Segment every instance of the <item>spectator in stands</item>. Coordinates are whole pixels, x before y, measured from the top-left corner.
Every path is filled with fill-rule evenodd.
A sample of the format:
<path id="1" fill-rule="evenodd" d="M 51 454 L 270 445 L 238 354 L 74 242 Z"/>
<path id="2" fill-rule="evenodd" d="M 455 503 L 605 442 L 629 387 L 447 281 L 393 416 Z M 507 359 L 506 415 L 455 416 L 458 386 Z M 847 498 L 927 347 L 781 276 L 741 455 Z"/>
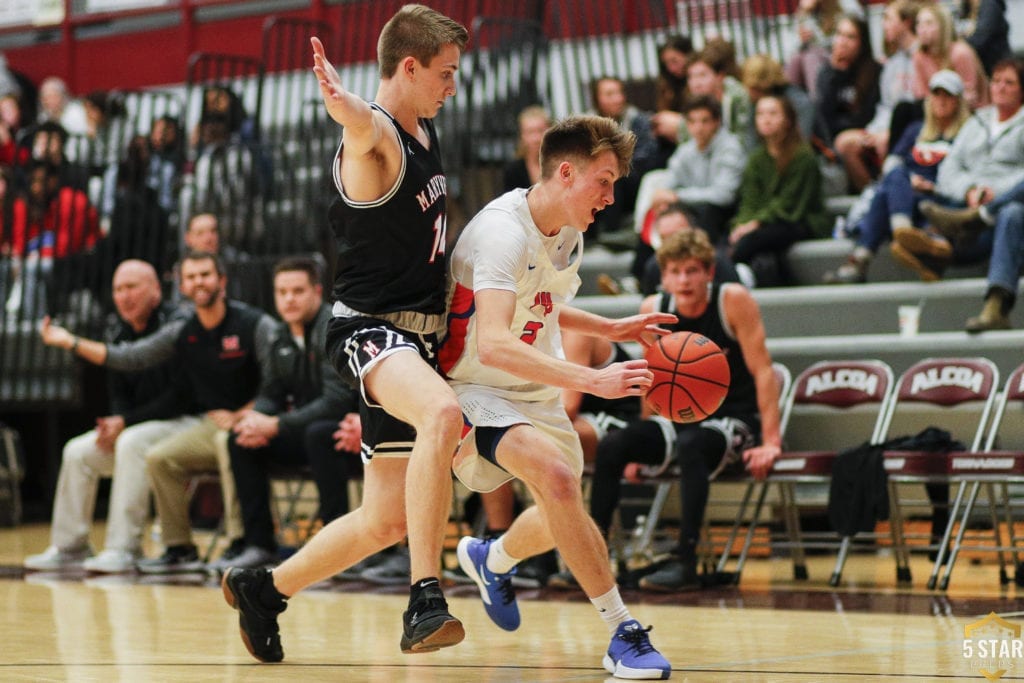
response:
<path id="1" fill-rule="evenodd" d="M 66 130 L 69 135 L 85 135 L 88 130 L 88 125 L 84 105 L 79 101 L 71 97 L 66 84 L 60 77 L 52 76 L 44 79 L 40 85 L 39 92 L 39 102 L 40 110 L 38 116 L 38 122 L 53 122 L 58 123 Z"/>
<path id="2" fill-rule="evenodd" d="M 643 174 L 653 169 L 658 158 L 658 146 L 652 131 L 650 114 L 641 111 L 627 100 L 624 82 L 617 77 L 603 76 L 594 80 L 591 85 L 592 109 L 589 113 L 607 117 L 616 121 L 623 130 L 631 132 L 636 136 L 637 142 L 632 165 L 628 174 L 618 179 L 615 184 L 615 202 L 598 213 L 587 235 L 595 242 L 602 232 L 621 229 L 622 217 L 632 212 L 635 205 L 638 187 Z"/>
<path id="3" fill-rule="evenodd" d="M 913 83 L 914 94 L 917 99 L 922 99 L 928 94 L 928 84 L 932 75 L 939 70 L 948 68 L 957 72 L 963 81 L 965 96 L 972 110 L 989 104 L 988 80 L 978 56 L 969 45 L 955 36 L 952 18 L 948 10 L 941 3 L 928 3 L 921 6 L 916 17 L 916 32 L 918 48 L 913 57 L 915 75 Z"/>
<path id="4" fill-rule="evenodd" d="M 147 184 L 156 191 L 160 205 L 170 214 L 178 212 L 177 195 L 180 188 L 180 179 L 184 164 L 183 140 L 179 121 L 174 116 L 164 115 L 153 119 L 148 139 L 150 151 Z"/>
<path id="5" fill-rule="evenodd" d="M 258 206 L 262 195 L 261 178 L 257 164 L 258 160 L 249 144 L 241 138 L 239 131 L 245 113 L 236 111 L 237 96 L 225 94 L 226 88 L 206 92 L 210 109 L 205 109 L 199 125 L 199 137 L 192 179 L 193 191 L 192 206 L 216 213 L 220 218 L 220 226 L 225 238 L 235 244 L 243 244 L 256 239 L 263 234 L 262 213 Z"/>
<path id="6" fill-rule="evenodd" d="M 657 169 L 644 175 L 640 185 L 634 217 L 635 229 L 638 234 L 629 276 L 617 282 L 607 274 L 599 275 L 598 286 L 606 294 L 638 291 L 638 283 L 643 278 L 645 266 L 654 254 L 656 235 L 652 228 L 656 217 L 669 204 L 682 201 L 698 218 L 698 222 L 706 228 L 716 243 L 724 242 L 728 221 L 735 210 L 736 196 L 747 155 L 739 140 L 721 125 L 721 109 L 717 100 L 709 95 L 691 97 L 684 106 L 686 124 L 688 132 L 687 141 L 681 144 L 672 155 L 666 169 Z"/>
<path id="7" fill-rule="evenodd" d="M 17 96 L 13 94 L 0 96 L 0 166 L 24 166 L 32 156 L 29 148 L 22 144 L 23 124 L 21 104 Z"/>
<path id="8" fill-rule="evenodd" d="M 506 165 L 503 172 L 503 188 L 505 192 L 522 187 L 531 187 L 540 179 L 540 144 L 544 133 L 551 125 L 550 119 L 545 109 L 539 106 L 530 106 L 522 110 L 518 116 L 518 140 L 516 158 Z"/>
<path id="9" fill-rule="evenodd" d="M 674 424 L 661 417 L 649 415 L 645 406 L 645 417 L 609 434 L 598 443 L 591 495 L 591 515 L 607 538 L 619 499 L 620 484 L 628 463 L 641 463 L 644 475 L 652 476 L 664 472 L 677 460 L 681 466 L 682 517 L 679 544 L 670 562 L 641 580 L 641 587 L 664 592 L 698 588 L 696 548 L 711 480 L 725 469 L 744 464 L 757 479 L 766 476 L 781 449 L 777 385 L 765 341 L 765 333 L 758 305 L 748 291 L 739 285 L 715 282 L 715 250 L 701 230 L 683 230 L 669 236 L 657 251 L 664 292 L 646 298 L 640 308 L 642 313 L 661 312 L 677 314 L 679 322 L 665 327 L 674 331 L 691 331 L 706 335 L 726 351 L 732 380 L 725 402 L 712 418 L 694 424 Z"/>
<path id="10" fill-rule="evenodd" d="M 1015 303 L 1019 275 L 1024 258 L 1024 88 L 1024 62 L 1017 59 L 1003 60 L 995 66 L 990 87 L 993 105 L 977 112 L 966 125 L 939 173 L 938 188 L 946 203 L 963 209 L 943 211 L 937 204 L 922 204 L 922 211 L 943 237 L 926 235 L 929 239 L 925 245 L 931 252 L 956 253 L 969 252 L 971 244 L 992 245 L 988 273 L 988 287 L 982 312 L 966 322 L 968 333 L 1010 328 L 1008 315 Z M 914 249 L 919 260 L 926 249 Z"/>
<path id="11" fill-rule="evenodd" d="M 957 207 L 976 208 L 1006 194 L 1024 178 L 1024 118 L 1021 87 L 1022 65 L 1018 60 L 1007 60 L 997 65 L 992 79 L 999 77 L 999 84 L 990 84 L 993 105 L 977 111 L 964 126 L 939 170 L 936 185 L 936 195 L 942 204 Z M 902 231 L 894 236 L 894 253 L 904 265 L 916 271 L 922 278 L 931 280 L 940 279 L 946 266 L 953 262 L 972 262 L 986 257 L 991 253 L 994 231 L 959 231 L 953 235 L 955 243 L 930 231 Z"/>
<path id="12" fill-rule="evenodd" d="M 848 130 L 861 130 L 873 119 L 880 97 L 879 83 L 880 67 L 873 57 L 867 23 L 862 19 L 847 15 L 838 21 L 830 58 L 820 71 L 814 101 L 817 114 L 815 134 L 826 148 L 833 148 L 841 133 Z"/>
<path id="13" fill-rule="evenodd" d="M 194 215 L 190 218 L 185 232 L 183 236 L 185 251 L 197 251 L 217 254 L 228 272 L 232 271 L 236 266 L 249 260 L 249 255 L 230 244 L 224 242 L 221 238 L 218 216 L 209 212 L 202 212 Z M 239 299 L 248 294 L 242 290 L 243 279 L 238 278 L 236 283 L 229 280 L 228 287 L 228 294 L 230 298 Z"/>
<path id="14" fill-rule="evenodd" d="M 665 174 L 657 174 L 664 185 L 651 192 L 644 223 L 651 221 L 669 204 L 679 201 L 686 205 L 696 217 L 698 222 L 708 233 L 714 243 L 724 240 L 728 221 L 733 214 L 746 158 L 746 153 L 739 139 L 723 125 L 721 105 L 712 95 L 697 95 L 688 100 L 683 110 L 690 139 L 679 146 L 670 159 Z M 642 256 L 641 269 L 654 250 L 649 248 Z"/>
<path id="15" fill-rule="evenodd" d="M 699 222 L 683 203 L 675 202 L 664 208 L 655 220 L 652 231 L 655 237 L 653 241 L 655 250 L 673 234 L 688 230 L 699 230 L 705 233 Z M 640 293 L 648 297 L 658 291 L 661 285 L 661 273 L 656 254 L 652 254 L 646 263 L 640 283 Z M 729 258 L 726 250 L 716 246 L 716 254 L 714 276 L 715 282 L 740 282 L 735 266 Z"/>
<path id="16" fill-rule="evenodd" d="M 880 80 L 880 97 L 872 119 L 862 128 L 851 128 L 839 133 L 835 141 L 835 148 L 845 167 L 852 189 L 859 194 L 874 178 L 881 168 L 881 162 L 888 155 L 889 135 L 893 111 L 897 103 L 914 100 L 913 81 L 914 76 L 913 57 L 915 46 L 914 28 L 918 4 L 913 0 L 890 0 L 883 13 L 883 33 L 887 56 L 882 66 Z"/>
<path id="17" fill-rule="evenodd" d="M 755 257 L 762 254 L 774 255 L 779 273 L 768 278 L 764 270 L 760 276 L 762 286 L 773 284 L 772 278 L 784 283 L 788 280 L 783 253 L 796 241 L 825 234 L 828 219 L 822 194 L 821 175 L 814 153 L 801 137 L 792 104 L 783 96 L 765 95 L 758 101 L 755 114 L 756 126 L 763 143 L 751 154 L 744 171 L 739 191 L 739 206 L 728 237 L 732 259 L 746 286 L 756 286 L 758 278 L 752 267 Z"/>
<path id="18" fill-rule="evenodd" d="M 318 264 L 310 258 L 285 258 L 275 265 L 273 278 L 275 307 L 282 320 L 268 356 L 269 365 L 261 369 L 267 376 L 252 408 L 243 412 L 228 437 L 228 448 L 245 530 L 245 548 L 239 555 L 213 563 L 212 568 L 223 571 L 230 567 L 252 568 L 273 563 L 277 560 L 277 548 L 271 511 L 269 467 L 273 464 L 297 467 L 309 461 L 306 448 L 309 441 L 309 428 L 321 420 L 337 426 L 337 416 L 357 410 L 357 395 L 344 384 L 326 356 L 326 327 L 332 311 L 323 301 L 321 278 Z M 345 480 L 318 480 L 317 485 L 320 499 L 328 509 L 335 510 L 341 506 L 333 500 L 345 491 Z M 327 441 L 316 445 L 316 449 L 333 455 L 332 431 Z"/>
<path id="19" fill-rule="evenodd" d="M 100 236 L 98 214 L 85 193 L 75 188 L 61 185 L 59 169 L 48 162 L 34 161 L 29 164 L 26 221 L 24 241 L 16 240 L 12 248 L 14 271 L 22 275 L 22 289 L 20 301 L 8 301 L 8 309 L 20 307 L 26 320 L 42 313 L 50 295 L 65 297 L 72 286 L 83 283 L 71 282 L 66 268 L 71 258 L 94 248 Z"/>
<path id="20" fill-rule="evenodd" d="M 168 361 L 139 372 L 111 372 L 107 375 L 111 415 L 97 418 L 96 428 L 70 440 L 65 446 L 54 498 L 50 544 L 43 553 L 25 558 L 24 567 L 34 570 L 49 570 L 81 566 L 90 571 L 105 573 L 129 572 L 141 556 L 144 528 L 150 512 L 150 493 L 146 477 L 145 452 L 151 445 L 191 426 L 198 418 L 183 415 L 173 384 L 174 361 Z M 118 265 L 113 277 L 114 301 L 117 315 L 108 328 L 104 343 L 115 344 L 141 339 L 157 331 L 175 317 L 175 309 L 161 302 L 160 285 L 152 265 L 136 260 L 127 260 Z M 101 477 L 113 477 L 104 550 L 93 558 L 88 538 Z M 44 343 L 77 352 L 79 339 L 45 319 L 41 330 Z"/>
<path id="21" fill-rule="evenodd" d="M 807 92 L 812 100 L 817 97 L 818 77 L 821 69 L 829 60 L 833 37 L 844 12 L 859 12 L 858 16 L 863 16 L 863 9 L 859 7 L 857 2 L 844 2 L 840 0 L 800 0 L 794 17 L 797 23 L 798 46 L 796 52 L 787 59 L 785 69 L 787 80 Z"/>
<path id="22" fill-rule="evenodd" d="M 846 261 L 836 271 L 825 274 L 825 282 L 835 284 L 866 282 L 867 269 L 871 260 L 884 241 L 891 238 L 894 232 L 913 230 L 922 223 L 917 205 L 933 195 L 940 165 L 970 114 L 970 110 L 963 96 L 963 84 L 956 71 L 942 70 L 931 77 L 931 93 L 925 103 L 925 119 L 910 124 L 892 150 L 891 158 L 886 162 L 887 171 L 872 198 L 867 212 L 853 227 L 852 233 L 857 236 L 855 248 Z M 903 248 L 894 244 L 894 254 Z"/>
<path id="23" fill-rule="evenodd" d="M 688 90 L 691 97 L 700 96 L 711 96 L 721 104 L 721 126 L 734 135 L 742 138 L 746 133 L 750 125 L 752 106 L 746 90 L 740 82 L 727 72 L 731 63 L 728 57 L 728 51 L 722 48 L 722 43 L 715 43 L 716 47 L 707 47 L 690 60 L 687 67 Z"/>
<path id="24" fill-rule="evenodd" d="M 969 46 L 973 48 L 988 75 L 992 75 L 995 65 L 1002 60 L 1013 56 L 1009 41 L 1009 26 L 1006 15 L 1007 7 L 1006 0 L 962 0 L 960 14 L 966 21 L 960 32 Z"/>
<path id="25" fill-rule="evenodd" d="M 71 160 L 66 153 L 69 138 L 68 133 L 58 122 L 46 121 L 35 126 L 31 133 L 31 160 L 48 163 L 56 167 L 59 171 L 59 181 L 62 186 L 69 186 L 82 191 L 88 191 L 90 174 L 90 169 L 84 165 Z"/>
<path id="26" fill-rule="evenodd" d="M 161 272 L 170 265 L 165 253 L 170 225 L 167 211 L 160 205 L 156 191 L 147 184 L 147 177 L 150 166 L 150 150 L 146 136 L 137 135 L 129 142 L 125 157 L 118 163 L 110 165 L 104 175 L 101 221 L 106 227 L 107 236 L 102 242 L 98 260 L 101 270 L 126 258 L 139 258 L 152 264 Z"/>
<path id="27" fill-rule="evenodd" d="M 9 95 L 17 97 L 21 95 L 21 89 L 17 79 L 8 67 L 8 63 L 5 55 L 0 51 L 0 98 Z"/>
<path id="28" fill-rule="evenodd" d="M 122 152 L 121 147 L 123 141 L 115 122 L 125 117 L 126 111 L 121 94 L 100 90 L 96 90 L 89 93 L 81 100 L 85 110 L 87 127 L 83 138 L 80 142 L 81 148 L 75 151 L 73 158 L 85 162 L 99 173 L 111 163 L 116 163 Z"/>
<path id="29" fill-rule="evenodd" d="M 788 81 L 780 64 L 768 54 L 756 54 L 748 57 L 744 60 L 741 70 L 741 81 L 747 92 L 753 107 L 764 94 L 780 94 L 789 99 L 797 113 L 799 128 L 804 139 L 809 139 L 813 131 L 815 115 L 814 105 L 805 91 Z M 752 116 L 748 131 L 742 139 L 749 150 L 757 146 L 758 138 Z"/>
<path id="30" fill-rule="evenodd" d="M 164 324 L 157 332 L 135 342 L 110 345 L 79 338 L 76 347 L 78 355 L 89 361 L 118 371 L 133 372 L 177 358 L 181 371 L 175 375 L 176 389 L 188 412 L 201 418 L 188 428 L 156 443 L 146 451 L 146 472 L 155 497 L 165 551 L 159 558 L 138 562 L 139 571 L 155 574 L 198 570 L 203 568 L 192 540 L 187 499 L 181 494 L 193 473 L 218 471 L 224 500 L 225 531 L 232 544 L 225 553 L 238 554 L 244 549 L 243 533 L 226 444 L 228 433 L 252 405 L 270 364 L 269 357 L 277 327 L 272 318 L 259 310 L 224 297 L 227 279 L 220 258 L 209 252 L 188 252 L 181 261 L 181 290 L 194 306 L 192 315 Z"/>
<path id="31" fill-rule="evenodd" d="M 17 189 L 14 180 L 14 173 L 10 167 L 0 165 L 0 306 L 7 306 L 9 292 L 13 284 L 13 262 L 16 243 L 24 243 L 27 226 L 27 206 L 24 198 Z"/>
<path id="32" fill-rule="evenodd" d="M 653 131 L 658 141 L 662 155 L 670 155 L 677 145 L 683 126 L 682 107 L 687 95 L 687 66 L 693 52 L 692 42 L 689 37 L 681 35 L 670 35 L 658 48 L 659 71 L 655 86 L 656 90 L 655 97 L 656 113 L 652 116 L 651 123 Z"/>

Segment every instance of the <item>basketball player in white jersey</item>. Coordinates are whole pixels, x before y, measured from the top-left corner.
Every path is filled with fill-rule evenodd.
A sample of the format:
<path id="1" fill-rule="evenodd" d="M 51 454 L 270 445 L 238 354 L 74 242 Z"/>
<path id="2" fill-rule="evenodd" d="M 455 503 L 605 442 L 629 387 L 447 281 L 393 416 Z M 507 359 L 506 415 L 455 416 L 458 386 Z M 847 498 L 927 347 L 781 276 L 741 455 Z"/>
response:
<path id="1" fill-rule="evenodd" d="M 361 390 L 362 454 L 366 463 L 361 507 L 327 525 L 297 553 L 272 571 L 231 568 L 221 582 L 226 602 L 239 610 L 243 641 L 252 655 L 264 662 L 284 659 L 277 620 L 290 596 L 409 536 L 412 584 L 400 644 L 405 653 L 428 652 L 459 643 L 465 636 L 461 622 L 450 614 L 438 580 L 442 544 L 452 497 L 450 465 L 463 425 L 458 399 L 436 370 L 437 333 L 444 327 L 446 184 L 432 121 L 447 98 L 456 94 L 455 73 L 469 34 L 462 25 L 426 6 L 405 4 L 382 29 L 377 48 L 381 80 L 373 103 L 345 90 L 320 41 L 313 37 L 314 69 L 328 114 L 343 127 L 342 140 L 331 169 L 339 193 L 328 216 L 338 247 L 332 311 L 326 342 L 328 356 L 343 379 Z"/>
<path id="2" fill-rule="evenodd" d="M 603 666 L 614 675 L 631 678 L 666 678 L 672 670 L 667 660 L 651 646 L 647 630 L 631 617 L 620 597 L 607 560 L 606 544 L 584 508 L 580 482 L 583 458 L 579 440 L 561 402 L 560 389 L 568 388 L 610 398 L 643 395 L 653 380 L 645 360 L 631 360 L 596 369 L 565 361 L 559 326 L 612 340 L 650 342 L 661 330 L 657 324 L 675 322 L 675 315 L 654 312 L 614 321 L 566 306 L 578 290 L 582 236 L 597 212 L 613 202 L 613 183 L 628 171 L 636 138 L 608 118 L 578 115 L 558 123 L 546 132 L 541 147 L 541 181 L 529 189 L 513 190 L 490 203 L 468 224 L 452 253 L 448 333 L 440 353 L 440 367 L 449 378 L 472 430 L 464 439 L 453 468 L 468 487 L 487 492 L 515 476 L 525 483 L 537 504 L 522 513 L 503 536 L 490 542 L 466 537 L 458 544 L 459 565 L 478 584 L 488 615 L 501 629 L 516 630 L 520 620 L 510 576 L 516 563 L 556 546 L 613 635 Z"/>

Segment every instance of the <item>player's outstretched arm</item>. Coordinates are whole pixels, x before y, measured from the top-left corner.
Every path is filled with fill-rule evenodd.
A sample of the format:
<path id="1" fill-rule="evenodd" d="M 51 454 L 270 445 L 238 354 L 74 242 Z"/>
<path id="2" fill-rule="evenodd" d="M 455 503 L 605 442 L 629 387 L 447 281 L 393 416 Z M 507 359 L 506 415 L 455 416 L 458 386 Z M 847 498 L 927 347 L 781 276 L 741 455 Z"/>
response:
<path id="1" fill-rule="evenodd" d="M 368 103 L 360 97 L 349 92 L 343 86 L 340 76 L 335 68 L 326 57 L 323 45 L 317 37 L 312 37 L 311 42 L 314 53 L 314 70 L 325 106 L 331 118 L 344 127 L 346 144 L 350 148 L 357 152 L 365 153 L 374 147 L 380 135 L 372 110 Z"/>
<path id="2" fill-rule="evenodd" d="M 98 365 L 103 365 L 107 357 L 107 349 L 106 344 L 74 335 L 61 326 L 53 322 L 49 316 L 45 316 L 41 322 L 39 330 L 42 341 L 46 345 L 65 349 L 71 351 L 88 362 Z"/>
<path id="3" fill-rule="evenodd" d="M 559 323 L 562 328 L 576 331 L 591 336 L 602 337 L 612 341 L 634 341 L 646 346 L 650 345 L 656 337 L 669 334 L 668 330 L 663 329 L 658 325 L 675 323 L 678 319 L 675 315 L 656 312 L 642 312 L 636 315 L 618 319 L 610 319 L 569 306 L 563 306 L 560 310 Z"/>

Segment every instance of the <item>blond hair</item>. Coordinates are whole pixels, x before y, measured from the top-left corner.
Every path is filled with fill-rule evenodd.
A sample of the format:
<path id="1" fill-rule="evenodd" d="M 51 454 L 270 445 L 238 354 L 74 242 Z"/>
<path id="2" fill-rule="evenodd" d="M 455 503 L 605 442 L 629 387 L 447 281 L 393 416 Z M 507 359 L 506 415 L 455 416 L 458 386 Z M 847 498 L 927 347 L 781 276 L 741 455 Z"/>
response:
<path id="1" fill-rule="evenodd" d="M 384 26 L 379 37 L 377 48 L 380 73 L 382 78 L 391 78 L 396 72 L 399 64 L 406 56 L 411 56 L 425 66 L 429 66 L 432 59 L 439 54 L 446 45 L 455 45 L 461 52 L 469 41 L 469 35 L 467 29 L 459 23 L 432 9 L 420 4 L 407 4 L 400 9 Z"/>
<path id="2" fill-rule="evenodd" d="M 715 265 L 715 250 L 704 230 L 682 230 L 666 237 L 656 252 L 656 258 L 661 271 L 665 270 L 669 262 L 675 262 L 693 259 L 700 261 L 707 269 Z"/>
<path id="3" fill-rule="evenodd" d="M 741 81 L 745 87 L 755 89 L 765 93 L 784 89 L 790 84 L 785 75 L 781 64 L 769 55 L 765 54 L 750 55 L 744 62 L 741 71 Z"/>
<path id="4" fill-rule="evenodd" d="M 930 92 L 925 101 L 924 108 L 924 122 L 916 140 L 926 142 L 942 139 L 952 140 L 958 133 L 971 114 L 970 105 L 962 94 L 957 96 L 958 108 L 951 123 L 946 128 L 940 128 L 934 116 L 932 109 L 932 102 L 933 94 Z"/>
<path id="5" fill-rule="evenodd" d="M 938 36 L 936 44 L 930 46 L 920 45 L 919 48 L 922 52 L 935 57 L 940 69 L 951 68 L 951 61 L 950 57 L 952 45 L 955 40 L 954 30 L 952 17 L 946 7 L 937 4 L 925 4 L 918 9 L 918 17 L 921 13 L 930 12 L 936 19 L 939 27 Z"/>

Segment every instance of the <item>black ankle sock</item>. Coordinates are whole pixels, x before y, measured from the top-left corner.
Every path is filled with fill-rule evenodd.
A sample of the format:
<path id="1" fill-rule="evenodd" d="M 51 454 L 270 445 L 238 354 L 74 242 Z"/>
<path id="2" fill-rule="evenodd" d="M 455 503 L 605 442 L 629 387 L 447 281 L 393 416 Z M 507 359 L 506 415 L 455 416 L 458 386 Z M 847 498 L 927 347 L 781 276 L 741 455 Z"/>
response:
<path id="1" fill-rule="evenodd" d="M 489 540 L 496 539 L 504 534 L 508 529 L 497 529 L 487 528 L 485 531 L 483 536 L 484 540 Z"/>
<path id="2" fill-rule="evenodd" d="M 428 577 L 418 581 L 410 586 L 410 605 L 416 602 L 420 599 L 423 591 L 427 588 L 433 587 L 440 588 L 440 583 L 437 577 Z"/>
<path id="3" fill-rule="evenodd" d="M 266 570 L 265 579 L 260 587 L 259 600 L 265 607 L 279 611 L 284 609 L 286 605 L 287 596 L 279 592 L 274 585 L 272 571 Z"/>

